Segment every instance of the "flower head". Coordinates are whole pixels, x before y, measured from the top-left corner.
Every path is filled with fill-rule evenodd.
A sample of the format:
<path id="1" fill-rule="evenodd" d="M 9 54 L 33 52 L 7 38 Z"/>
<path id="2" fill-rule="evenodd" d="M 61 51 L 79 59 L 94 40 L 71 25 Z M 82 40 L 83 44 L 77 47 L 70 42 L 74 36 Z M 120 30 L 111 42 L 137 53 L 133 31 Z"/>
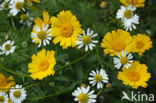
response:
<path id="1" fill-rule="evenodd" d="M 25 13 L 27 14 L 22 14 L 20 17 L 20 23 L 25 25 L 30 26 L 32 23 L 33 19 L 34 18 L 30 17 L 29 13 Z"/>
<path id="2" fill-rule="evenodd" d="M 75 15 L 72 14 L 71 11 L 62 11 L 56 16 L 58 17 L 52 17 L 51 21 L 52 33 L 53 34 L 52 37 L 54 37 L 53 43 L 56 44 L 60 42 L 60 47 L 61 45 L 63 49 L 65 49 L 71 46 L 74 47 L 76 46 L 77 36 L 82 33 L 81 25 L 80 24 Z"/>
<path id="3" fill-rule="evenodd" d="M 34 20 L 35 24 L 33 28 L 33 30 L 31 34 L 31 36 L 33 40 L 32 42 L 36 42 L 34 43 L 39 44 L 38 46 L 39 48 L 42 44 L 42 42 L 44 46 L 45 46 L 51 42 L 49 42 L 51 39 L 52 33 L 50 28 L 49 30 L 50 19 L 49 21 L 49 16 L 48 12 L 43 12 L 43 18 L 44 20 L 39 19 L 41 18 L 37 18 Z"/>
<path id="4" fill-rule="evenodd" d="M 132 29 L 136 29 L 136 28 L 135 24 L 139 24 L 139 16 L 135 14 L 134 15 L 134 11 L 137 9 L 131 5 L 127 6 L 129 7 L 120 6 L 122 7 L 117 11 L 117 17 L 116 15 L 117 18 L 122 20 L 124 27 L 128 32 L 128 30 L 132 31 Z"/>
<path id="5" fill-rule="evenodd" d="M 147 0 L 121 0 L 119 1 L 127 7 L 131 4 L 135 7 L 144 7 L 145 5 L 145 1 Z"/>
<path id="6" fill-rule="evenodd" d="M 101 8 L 105 8 L 107 6 L 107 2 L 105 1 L 101 1 L 100 6 Z"/>
<path id="7" fill-rule="evenodd" d="M 10 89 L 10 93 L 9 94 L 10 100 L 14 102 L 15 103 L 20 103 L 26 99 L 27 93 L 26 95 L 26 91 L 23 87 L 22 89 L 22 85 L 14 85 L 16 86 L 11 88 L 13 89 Z"/>
<path id="8" fill-rule="evenodd" d="M 22 11 L 21 10 L 25 11 L 24 6 L 24 0 L 11 0 L 10 3 L 9 7 L 10 9 L 10 13 L 14 16 L 16 16 L 18 12 Z"/>
<path id="9" fill-rule="evenodd" d="M 90 88 L 90 86 L 87 86 L 87 88 L 82 87 L 78 87 L 72 94 L 74 97 L 75 95 L 75 97 L 74 101 L 78 101 L 78 103 L 95 103 L 96 102 L 96 98 L 97 96 L 93 94 L 95 92 L 93 90 L 89 92 Z"/>
<path id="10" fill-rule="evenodd" d="M 149 72 L 148 74 L 147 67 L 145 64 L 141 64 L 137 61 L 136 61 L 130 65 L 133 65 L 127 69 L 123 67 L 121 72 L 118 73 L 118 79 L 123 81 L 123 84 L 131 86 L 131 87 L 136 89 L 140 86 L 144 87 L 145 88 L 147 87 L 147 83 L 146 83 L 149 79 L 151 76 Z"/>
<path id="11" fill-rule="evenodd" d="M 37 55 L 34 54 L 32 57 L 32 63 L 29 63 L 28 65 L 28 69 L 29 67 L 28 72 L 32 73 L 31 74 L 31 76 L 34 80 L 36 79 L 40 79 L 40 80 L 48 76 L 49 75 L 54 75 L 55 72 L 54 67 L 56 63 L 55 57 L 54 56 L 55 52 L 53 50 L 51 51 L 47 51 L 44 49 L 43 49 L 37 53 Z"/>
<path id="12" fill-rule="evenodd" d="M 0 103 L 8 103 L 8 95 L 4 92 L 0 91 Z"/>
<path id="13" fill-rule="evenodd" d="M 7 41 L 3 44 L 1 48 L 2 52 L 2 53 L 7 55 L 14 52 L 14 51 L 16 47 L 17 46 L 12 46 L 14 45 L 14 41 L 9 40 Z"/>
<path id="14" fill-rule="evenodd" d="M 14 80 L 12 76 L 9 76 L 7 79 L 1 72 L 0 75 L 0 90 L 4 92 L 8 92 L 9 88 L 10 88 L 15 85 L 15 84 Z"/>
<path id="15" fill-rule="evenodd" d="M 133 59 L 133 57 L 131 53 L 127 54 L 127 50 L 124 51 L 120 51 L 122 52 L 119 54 L 117 52 L 117 57 L 114 57 L 114 63 L 116 68 L 119 69 L 120 69 L 122 65 L 127 69 L 131 66 L 130 62 L 131 63 L 134 61 L 130 59 Z"/>
<path id="16" fill-rule="evenodd" d="M 9 8 L 9 0 L 5 0 L 4 2 L 0 4 L 0 11 L 3 10 L 8 10 Z"/>
<path id="17" fill-rule="evenodd" d="M 138 35 L 134 35 L 133 37 L 134 43 L 135 41 L 135 46 L 133 50 L 133 52 L 136 52 L 140 55 L 142 55 L 145 51 L 150 49 L 151 47 L 152 49 L 152 42 L 149 36 L 148 36 L 144 34 L 136 34 Z"/>
<path id="18" fill-rule="evenodd" d="M 110 54 L 112 56 L 116 55 L 116 53 L 121 53 L 122 50 L 126 50 L 130 52 L 132 49 L 134 44 L 133 41 L 132 37 L 129 32 L 119 29 L 118 29 L 116 33 L 116 31 L 112 31 L 112 33 L 109 32 L 105 35 L 101 44 L 101 48 L 102 47 L 104 48 L 104 52 L 107 54 Z"/>
<path id="19" fill-rule="evenodd" d="M 101 83 L 108 83 L 109 78 L 108 77 L 108 76 L 105 71 L 106 70 L 100 69 L 100 71 L 98 70 L 94 71 L 93 70 L 90 74 L 91 77 L 87 78 L 91 81 L 88 83 L 92 84 L 93 87 L 95 84 L 97 84 L 97 89 L 103 88 L 103 84 Z"/>
<path id="20" fill-rule="evenodd" d="M 98 40 L 93 40 L 93 38 L 97 36 L 97 34 L 93 34 L 93 33 L 92 29 L 91 32 L 89 28 L 88 27 L 87 32 L 86 34 L 84 30 L 83 31 L 83 35 L 78 35 L 78 40 L 80 41 L 76 41 L 76 45 L 77 44 L 79 49 L 85 45 L 85 51 L 88 51 L 88 49 L 92 50 L 94 46 L 95 48 L 96 45 L 94 44 L 98 42 Z"/>

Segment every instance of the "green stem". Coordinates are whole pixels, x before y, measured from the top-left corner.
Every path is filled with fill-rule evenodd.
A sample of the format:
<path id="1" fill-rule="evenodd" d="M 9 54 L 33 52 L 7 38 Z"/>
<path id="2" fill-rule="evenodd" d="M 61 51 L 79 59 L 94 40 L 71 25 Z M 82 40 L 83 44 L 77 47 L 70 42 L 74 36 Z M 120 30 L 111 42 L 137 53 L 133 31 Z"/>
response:
<path id="1" fill-rule="evenodd" d="M 59 95 L 69 90 L 70 88 L 69 87 L 67 88 L 62 90 L 51 94 L 45 96 L 35 97 L 31 98 L 27 98 L 27 100 L 37 100 L 45 98 L 50 97 L 57 95 Z"/>
<path id="2" fill-rule="evenodd" d="M 99 53 L 98 46 L 97 44 L 96 48 L 96 52 L 98 59 L 99 63 L 100 63 L 102 68 L 104 69 L 105 66 L 103 65 L 102 60 Z"/>
<path id="3" fill-rule="evenodd" d="M 15 75 L 17 75 L 25 77 L 30 77 L 30 75 L 27 75 L 14 72 L 9 69 L 8 69 L 1 64 L 0 63 L 0 68 L 2 68 L 2 69 Z"/>
<path id="4" fill-rule="evenodd" d="M 68 64 L 63 66 L 60 68 L 56 69 L 56 71 L 58 71 L 64 68 L 77 62 L 83 59 L 89 55 L 92 51 L 89 51 L 89 52 L 77 59 L 73 61 Z"/>
<path id="5" fill-rule="evenodd" d="M 16 31 L 16 28 L 12 17 L 11 19 L 12 25 L 15 31 Z"/>

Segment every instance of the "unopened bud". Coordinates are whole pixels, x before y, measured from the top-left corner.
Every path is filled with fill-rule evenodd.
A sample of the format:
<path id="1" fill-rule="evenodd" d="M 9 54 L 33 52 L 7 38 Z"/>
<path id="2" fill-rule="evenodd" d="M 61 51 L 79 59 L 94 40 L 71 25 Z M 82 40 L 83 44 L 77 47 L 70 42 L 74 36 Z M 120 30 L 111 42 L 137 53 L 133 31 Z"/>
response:
<path id="1" fill-rule="evenodd" d="M 49 85 L 50 87 L 54 87 L 55 85 L 55 83 L 54 82 L 50 82 Z"/>
<path id="2" fill-rule="evenodd" d="M 111 88 L 111 83 L 107 83 L 106 86 L 106 88 Z"/>

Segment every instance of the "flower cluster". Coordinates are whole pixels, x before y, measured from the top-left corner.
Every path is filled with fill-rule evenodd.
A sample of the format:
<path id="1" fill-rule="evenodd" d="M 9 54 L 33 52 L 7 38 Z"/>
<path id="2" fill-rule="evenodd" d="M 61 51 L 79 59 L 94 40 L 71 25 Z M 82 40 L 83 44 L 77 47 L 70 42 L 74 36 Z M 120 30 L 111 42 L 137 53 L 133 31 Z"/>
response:
<path id="1" fill-rule="evenodd" d="M 37 49 L 43 48 L 35 54 L 33 54 L 31 58 L 32 60 L 28 65 L 28 72 L 33 80 L 37 80 L 37 79 L 41 80 L 49 76 L 54 76 L 56 71 L 55 69 L 56 61 L 54 48 L 53 50 L 47 50 L 47 46 L 55 45 L 59 44 L 62 49 L 60 50 L 67 49 L 71 47 L 76 49 L 80 49 L 86 52 L 93 51 L 96 46 L 101 42 L 98 39 L 99 35 L 89 28 L 86 30 L 82 28 L 80 23 L 76 16 L 69 10 L 60 11 L 56 16 L 50 17 L 50 14 L 46 11 L 42 11 L 43 19 L 37 16 L 34 20 L 34 24 L 32 28 L 32 32 L 28 35 L 31 37 L 34 47 L 35 45 Z M 144 2 L 140 2 L 143 0 L 121 0 L 119 1 L 126 6 L 121 6 L 121 8 L 117 11 L 116 18 L 121 19 L 125 30 L 120 29 L 116 30 L 117 31 L 113 30 L 105 34 L 101 43 L 101 47 L 104 48 L 103 52 L 113 57 L 114 63 L 114 67 L 118 69 L 118 70 L 122 69 L 118 74 L 117 78 L 123 82 L 123 84 L 128 85 L 135 89 L 141 86 L 141 87 L 146 88 L 147 86 L 147 82 L 151 76 L 146 65 L 134 60 L 135 57 L 132 55 L 135 53 L 141 56 L 148 50 L 152 48 L 152 42 L 150 37 L 145 34 L 138 33 L 134 35 L 129 31 L 136 29 L 136 24 L 139 24 L 139 16 L 135 13 L 136 7 L 144 7 Z M 108 70 L 105 71 L 101 64 L 101 69 L 92 70 L 89 74 L 88 81 L 89 79 L 88 86 L 82 85 L 75 90 L 72 94 L 75 97 L 74 100 L 80 103 L 95 103 L 98 95 L 94 94 L 94 90 L 91 90 L 91 86 L 96 86 L 97 90 L 101 89 L 102 90 L 107 83 L 106 87 L 110 87 L 109 81 Z M 26 91 L 21 85 L 16 85 L 12 76 L 7 78 L 2 74 L 0 74 L 0 103 L 6 103 L 10 100 L 15 103 L 20 103 L 25 100 L 26 96 L 27 96 Z M 0 6 L 0 10 L 8 10 L 13 16 L 17 16 L 19 12 L 24 12 L 20 16 L 20 23 L 27 24 L 29 27 L 32 23 L 33 18 L 31 18 L 25 6 L 25 0 L 5 0 Z M 8 55 L 14 52 L 16 48 L 15 44 L 13 40 L 8 40 L 0 46 L 0 55 Z M 40 0 L 26 0 L 27 3 L 31 3 L 33 2 L 40 3 Z M 103 1 L 100 6 L 103 8 L 107 5 L 105 1 Z M 25 42 L 21 45 L 27 45 Z"/>
<path id="2" fill-rule="evenodd" d="M 0 75 L 0 103 L 11 103 L 9 102 L 13 103 L 11 102 L 16 103 L 20 103 L 25 100 L 26 96 L 27 96 L 26 91 L 23 87 L 22 89 L 22 85 L 15 84 L 14 80 L 12 76 L 9 76 L 7 79 L 1 72 Z"/>

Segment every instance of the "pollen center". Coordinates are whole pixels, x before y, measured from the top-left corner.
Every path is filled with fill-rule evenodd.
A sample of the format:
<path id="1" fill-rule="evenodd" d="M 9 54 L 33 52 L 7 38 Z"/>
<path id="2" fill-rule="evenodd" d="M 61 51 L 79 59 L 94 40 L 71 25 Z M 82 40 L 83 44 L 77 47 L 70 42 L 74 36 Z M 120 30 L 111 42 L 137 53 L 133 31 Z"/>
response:
<path id="1" fill-rule="evenodd" d="M 73 33 L 73 26 L 71 24 L 65 23 L 61 26 L 61 32 L 62 36 L 66 37 L 70 37 Z"/>
<path id="2" fill-rule="evenodd" d="M 20 91 L 16 90 L 17 91 L 14 91 L 13 95 L 15 96 L 13 97 L 19 98 L 21 95 Z"/>
<path id="3" fill-rule="evenodd" d="M 20 19 L 26 21 L 28 18 L 29 17 L 25 14 L 22 14 L 20 17 Z"/>
<path id="4" fill-rule="evenodd" d="M 0 103 L 3 103 L 5 99 L 3 96 L 0 96 Z"/>
<path id="5" fill-rule="evenodd" d="M 79 102 L 82 103 L 87 103 L 88 99 L 88 95 L 84 93 L 82 93 L 77 96 L 79 97 L 77 97 Z"/>
<path id="6" fill-rule="evenodd" d="M 23 3 L 22 2 L 18 2 L 15 4 L 15 8 L 18 10 L 21 10 L 23 7 Z"/>
<path id="7" fill-rule="evenodd" d="M 140 78 L 140 74 L 136 72 L 130 72 L 128 75 L 129 80 L 135 82 L 139 80 Z"/>
<path id="8" fill-rule="evenodd" d="M 102 80 L 102 76 L 100 74 L 96 74 L 94 77 L 95 81 L 97 82 L 101 82 Z"/>
<path id="9" fill-rule="evenodd" d="M 10 50 L 11 48 L 11 44 L 6 44 L 5 46 L 5 50 Z"/>
<path id="10" fill-rule="evenodd" d="M 91 38 L 88 36 L 84 36 L 83 35 L 82 40 L 84 44 L 88 44 L 91 43 Z"/>
<path id="11" fill-rule="evenodd" d="M 8 9 L 9 7 L 9 3 L 5 3 L 4 5 L 4 9 Z"/>
<path id="12" fill-rule="evenodd" d="M 131 18 L 133 14 L 134 13 L 130 10 L 125 10 L 124 15 L 124 17 L 129 18 Z"/>
<path id="13" fill-rule="evenodd" d="M 120 60 L 121 63 L 125 65 L 126 64 L 128 63 L 128 58 L 126 57 L 121 57 Z"/>
<path id="14" fill-rule="evenodd" d="M 44 40 L 46 37 L 46 33 L 43 31 L 41 31 L 37 33 L 37 37 L 41 40 Z"/>
<path id="15" fill-rule="evenodd" d="M 138 41 L 136 44 L 136 48 L 141 49 L 144 47 L 144 42 L 142 41 Z"/>
<path id="16" fill-rule="evenodd" d="M 49 68 L 49 64 L 47 60 L 43 60 L 39 65 L 39 69 L 42 71 L 44 71 L 48 69 Z"/>
<path id="17" fill-rule="evenodd" d="M 122 41 L 118 41 L 120 40 L 116 41 L 112 44 L 112 49 L 113 49 L 119 52 L 122 50 L 124 50 L 125 46 L 125 43 Z"/>

